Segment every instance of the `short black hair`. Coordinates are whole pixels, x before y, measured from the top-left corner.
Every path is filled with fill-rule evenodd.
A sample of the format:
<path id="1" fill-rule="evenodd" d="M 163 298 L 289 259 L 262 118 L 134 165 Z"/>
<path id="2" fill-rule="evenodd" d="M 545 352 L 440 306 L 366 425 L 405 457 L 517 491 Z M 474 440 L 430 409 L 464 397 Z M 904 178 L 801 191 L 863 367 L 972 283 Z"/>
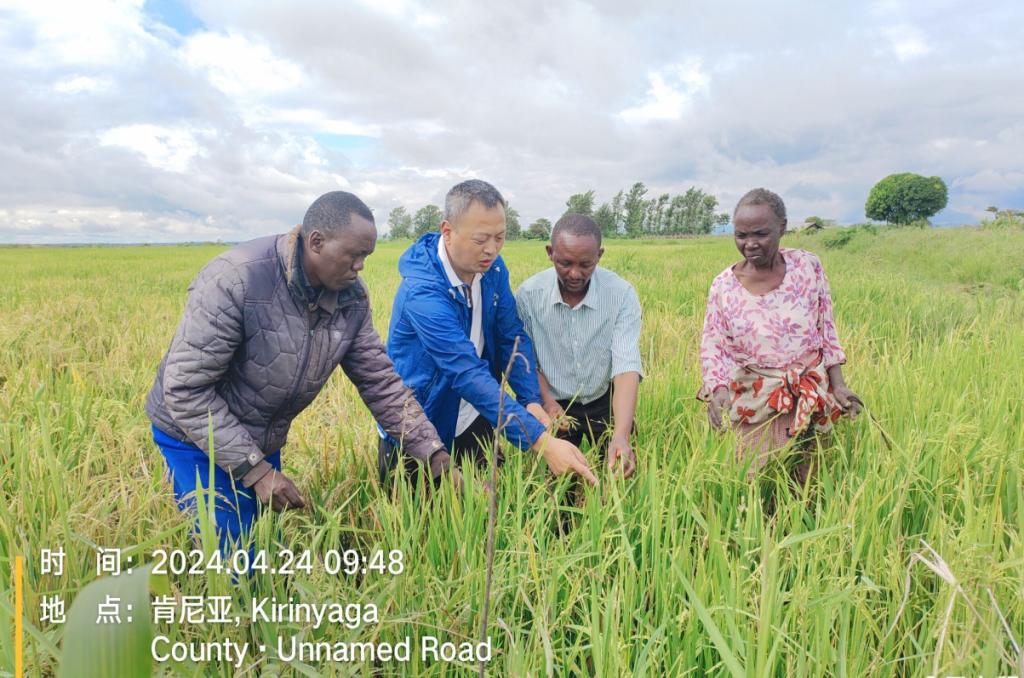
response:
<path id="1" fill-rule="evenodd" d="M 747 205 L 768 205 L 774 214 L 780 222 L 786 220 L 786 209 L 782 198 L 777 194 L 765 188 L 754 188 L 742 196 L 734 210 L 733 217 L 740 207 Z"/>
<path id="2" fill-rule="evenodd" d="M 351 217 L 353 213 L 373 223 L 374 219 L 372 212 L 362 200 L 353 194 L 345 191 L 333 191 L 322 195 L 314 201 L 306 211 L 301 227 L 300 232 L 303 237 L 307 237 L 316 229 L 330 239 L 335 236 L 351 224 Z"/>
<path id="3" fill-rule="evenodd" d="M 602 237 L 601 229 L 591 217 L 580 214 L 571 213 L 562 216 L 556 223 L 552 229 L 551 234 L 551 241 L 553 244 L 560 235 L 587 236 L 591 236 L 596 239 L 598 247 L 601 247 Z"/>
<path id="4" fill-rule="evenodd" d="M 445 198 L 444 219 L 452 224 L 467 211 L 473 202 L 480 202 L 486 209 L 491 209 L 500 204 L 503 208 L 507 207 L 505 200 L 499 191 L 491 184 L 485 181 L 477 179 L 472 179 L 461 182 L 450 189 Z"/>

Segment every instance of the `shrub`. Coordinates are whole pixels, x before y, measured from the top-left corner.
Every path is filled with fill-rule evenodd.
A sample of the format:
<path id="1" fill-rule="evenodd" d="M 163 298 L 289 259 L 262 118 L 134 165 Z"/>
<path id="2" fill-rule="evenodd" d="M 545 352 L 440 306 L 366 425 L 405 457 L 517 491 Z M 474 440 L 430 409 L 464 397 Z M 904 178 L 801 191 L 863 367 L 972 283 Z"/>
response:
<path id="1" fill-rule="evenodd" d="M 845 228 L 828 237 L 823 240 L 825 247 L 829 249 L 838 249 L 843 247 L 849 243 L 856 234 L 857 230 L 856 228 Z"/>
<path id="2" fill-rule="evenodd" d="M 824 246 L 829 249 L 838 249 L 844 247 L 860 233 L 871 235 L 877 235 L 879 229 L 874 224 L 867 223 L 840 229 L 827 237 L 823 241 Z"/>
<path id="3" fill-rule="evenodd" d="M 871 190 L 865 205 L 865 213 L 868 218 L 901 225 L 905 225 L 933 216 L 947 205 L 948 197 L 947 187 L 940 177 L 925 177 L 911 173 L 901 173 L 887 176 L 876 184 Z"/>
<path id="4" fill-rule="evenodd" d="M 980 224 L 983 229 L 995 229 L 1024 228 L 1024 211 L 1020 210 L 1015 210 L 1007 209 L 994 212 L 993 218 L 989 219 L 982 219 Z"/>

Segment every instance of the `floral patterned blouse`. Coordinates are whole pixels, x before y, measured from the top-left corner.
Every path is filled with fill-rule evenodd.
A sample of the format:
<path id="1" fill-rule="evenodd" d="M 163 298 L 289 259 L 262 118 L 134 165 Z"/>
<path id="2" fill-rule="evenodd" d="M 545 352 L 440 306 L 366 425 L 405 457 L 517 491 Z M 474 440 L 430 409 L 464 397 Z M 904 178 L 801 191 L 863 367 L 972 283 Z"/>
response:
<path id="1" fill-rule="evenodd" d="M 832 303 L 828 284 L 820 259 L 812 253 L 798 249 L 780 248 L 786 267 L 785 277 L 778 287 L 762 295 L 753 294 L 743 287 L 730 266 L 715 278 L 710 288 L 700 350 L 703 384 L 701 396 L 707 399 L 718 386 L 728 386 L 738 368 L 747 365 L 769 368 L 783 369 L 810 353 L 821 351 L 825 368 L 845 363 L 846 357 L 840 345 L 834 324 Z"/>

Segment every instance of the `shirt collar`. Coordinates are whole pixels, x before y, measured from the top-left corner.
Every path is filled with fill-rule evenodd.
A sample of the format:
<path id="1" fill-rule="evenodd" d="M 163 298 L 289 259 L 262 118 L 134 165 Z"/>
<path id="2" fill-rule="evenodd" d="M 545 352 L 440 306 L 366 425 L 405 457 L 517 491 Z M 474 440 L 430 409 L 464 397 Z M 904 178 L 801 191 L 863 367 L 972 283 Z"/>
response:
<path id="1" fill-rule="evenodd" d="M 598 275 L 599 267 L 596 267 L 594 272 L 591 277 L 587 292 L 582 301 L 577 306 L 586 306 L 592 309 L 598 309 L 600 305 L 600 300 L 598 290 Z M 557 272 L 552 277 L 553 282 L 550 289 L 550 305 L 556 305 L 561 304 L 567 306 L 562 297 L 559 285 Z"/>
<path id="2" fill-rule="evenodd" d="M 454 269 L 451 263 L 445 246 L 443 237 L 438 237 L 438 255 L 447 276 L 449 283 L 452 287 L 460 288 L 466 285 L 458 275 Z M 473 286 L 477 285 L 482 277 L 482 274 L 476 273 L 473 279 Z"/>
<path id="3" fill-rule="evenodd" d="M 303 244 L 301 235 L 296 239 L 294 268 L 298 284 L 310 311 L 314 310 L 318 306 L 329 314 L 333 314 L 339 304 L 339 294 L 328 292 L 325 288 L 316 289 L 311 286 L 306 275 L 302 261 Z"/>

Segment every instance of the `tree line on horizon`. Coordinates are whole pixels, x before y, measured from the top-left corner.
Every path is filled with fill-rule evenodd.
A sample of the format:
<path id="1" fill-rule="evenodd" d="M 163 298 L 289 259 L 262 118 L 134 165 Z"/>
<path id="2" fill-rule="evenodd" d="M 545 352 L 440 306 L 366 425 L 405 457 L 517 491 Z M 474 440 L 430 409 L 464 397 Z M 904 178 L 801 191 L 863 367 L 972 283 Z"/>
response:
<path id="1" fill-rule="evenodd" d="M 595 208 L 595 190 L 572 194 L 566 201 L 563 215 L 573 213 L 591 216 L 601 229 L 604 237 L 636 238 L 658 236 L 699 235 L 710 233 L 714 228 L 729 223 L 729 214 L 717 212 L 718 198 L 695 187 L 691 187 L 684 193 L 673 196 L 669 193 L 648 197 L 648 189 L 643 182 L 636 182 L 627 190 L 621 190 L 609 201 L 604 202 Z M 422 235 L 436 230 L 444 217 L 440 207 L 429 203 L 411 214 L 403 205 L 392 209 L 388 217 L 389 239 L 418 238 Z M 547 218 L 538 218 L 523 229 L 519 212 L 510 204 L 506 207 L 507 239 L 549 239 L 552 221 Z"/>
<path id="2" fill-rule="evenodd" d="M 612 199 L 595 207 L 595 190 L 572 194 L 566 201 L 563 215 L 573 213 L 592 217 L 606 238 L 633 238 L 709 234 L 718 226 L 724 226 L 730 222 L 730 214 L 717 212 L 718 198 L 695 187 L 674 196 L 668 193 L 648 197 L 648 189 L 643 182 L 636 182 L 627 190 L 619 190 Z M 948 189 L 943 179 L 905 172 L 888 175 L 873 186 L 864 205 L 867 219 L 884 222 L 893 226 L 928 225 L 930 217 L 945 208 L 948 202 Z M 404 206 L 393 208 L 388 217 L 390 239 L 416 238 L 437 229 L 443 218 L 442 209 L 429 203 L 411 214 Z M 508 240 L 527 239 L 549 239 L 553 221 L 539 217 L 524 230 L 518 211 L 509 204 L 506 208 L 507 236 Z M 994 205 L 987 210 L 1012 220 L 1020 220 L 1023 212 L 1016 210 L 999 211 Z M 805 221 L 819 228 L 836 225 L 835 221 L 809 216 Z"/>

